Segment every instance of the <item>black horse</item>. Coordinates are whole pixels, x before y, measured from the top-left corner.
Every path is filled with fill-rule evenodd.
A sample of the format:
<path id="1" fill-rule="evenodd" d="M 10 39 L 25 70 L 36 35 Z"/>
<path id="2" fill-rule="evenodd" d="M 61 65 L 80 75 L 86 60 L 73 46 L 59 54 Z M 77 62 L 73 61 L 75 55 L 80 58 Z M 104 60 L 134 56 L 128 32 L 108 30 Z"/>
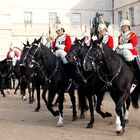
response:
<path id="1" fill-rule="evenodd" d="M 20 60 L 20 70 L 22 74 L 23 75 L 27 75 L 25 76 L 24 77 L 24 81 L 28 81 L 32 81 L 36 90 L 37 94 L 37 106 L 34 111 L 37 112 L 39 111 L 41 106 L 40 103 L 40 96 L 41 86 L 43 90 L 42 91 L 42 97 L 47 105 L 47 101 L 45 97 L 46 95 L 46 91 L 47 93 L 48 87 L 47 82 L 44 81 L 47 79 L 47 76 L 44 69 L 42 64 L 40 63 L 42 62 L 32 62 L 33 66 L 34 67 L 26 67 L 25 64 L 25 60 L 27 55 L 30 48 L 30 45 L 28 41 L 27 40 L 27 44 L 24 44 L 23 51 L 22 49 L 22 54 Z M 23 87 L 26 87 L 26 83 L 24 82 L 20 85 Z"/>
<path id="2" fill-rule="evenodd" d="M 85 58 L 84 63 L 84 68 L 86 71 L 90 71 L 91 70 L 96 69 L 97 72 L 101 81 L 102 81 L 107 85 L 110 87 L 110 94 L 116 106 L 115 111 L 116 109 L 116 131 L 117 135 L 121 135 L 124 133 L 125 123 L 126 123 L 125 120 L 124 115 L 122 110 L 123 106 L 127 100 L 128 98 L 129 100 L 130 94 L 131 94 L 132 101 L 133 107 L 138 108 L 138 96 L 139 86 L 132 92 L 133 84 L 134 80 L 135 82 L 135 77 L 133 72 L 131 68 L 127 65 L 117 53 L 104 44 L 99 45 L 98 42 L 99 41 L 94 41 L 92 45 L 93 47 L 90 48 Z M 131 91 L 132 93 L 130 93 L 130 89 Z"/>
<path id="3" fill-rule="evenodd" d="M 4 90 L 5 89 L 9 88 L 9 80 L 8 82 L 9 78 L 11 72 L 12 66 L 10 62 L 11 62 L 10 59 L 6 58 L 4 60 L 0 61 L 0 90 L 3 96 L 4 97 L 5 97 Z"/>
<path id="4" fill-rule="evenodd" d="M 97 113 L 99 113 L 103 118 L 107 117 L 111 117 L 112 116 L 111 114 L 107 112 L 105 113 L 101 111 L 101 105 L 105 92 L 106 91 L 102 90 L 105 84 L 99 79 L 97 72 L 91 71 L 93 72 L 88 72 L 84 71 L 83 67 L 83 63 L 85 56 L 88 51 L 90 47 L 83 43 L 84 39 L 85 38 L 81 39 L 82 40 L 76 38 L 73 44 L 72 45 L 70 50 L 66 57 L 70 64 L 71 63 L 80 63 L 80 66 L 77 71 L 79 71 L 79 76 L 82 76 L 82 74 L 87 82 L 82 84 L 79 84 L 79 89 L 83 89 L 82 90 L 78 90 L 81 92 L 82 96 L 86 95 L 88 99 L 89 103 L 91 118 L 90 122 L 88 123 L 87 128 L 89 128 L 93 127 L 94 119 L 94 114 L 92 96 L 96 95 L 97 97 L 97 102 L 96 109 Z"/>
<path id="5" fill-rule="evenodd" d="M 33 63 L 37 63 L 40 61 L 44 68 L 46 73 L 47 73 L 46 81 L 49 86 L 48 87 L 48 102 L 45 102 L 49 110 L 54 116 L 58 116 L 59 114 L 59 119 L 57 123 L 57 126 L 62 126 L 63 124 L 63 107 L 64 93 L 67 89 L 69 82 L 70 77 L 68 71 L 67 73 L 68 68 L 62 63 L 62 60 L 55 56 L 55 55 L 51 50 L 41 43 L 38 44 L 39 41 L 40 43 L 40 39 L 33 42 L 27 54 L 25 61 L 26 66 L 30 67 Z M 70 88 L 69 88 L 68 92 L 70 95 L 73 107 L 73 120 L 75 120 L 77 118 L 76 113 L 77 115 L 75 103 L 74 88 L 72 87 Z M 59 99 L 59 107 L 58 105 L 59 111 L 54 111 L 54 109 L 52 107 L 52 102 L 57 92 Z"/>

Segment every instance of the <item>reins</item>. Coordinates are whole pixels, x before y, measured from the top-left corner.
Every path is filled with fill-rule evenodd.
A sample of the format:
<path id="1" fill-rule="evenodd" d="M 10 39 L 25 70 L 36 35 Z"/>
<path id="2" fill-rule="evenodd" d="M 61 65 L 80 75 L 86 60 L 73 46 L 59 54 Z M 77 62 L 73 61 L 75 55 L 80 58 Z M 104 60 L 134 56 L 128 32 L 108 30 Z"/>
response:
<path id="1" fill-rule="evenodd" d="M 119 75 L 122 67 L 122 60 L 120 60 L 119 68 L 117 69 L 118 70 L 108 75 L 107 74 L 104 74 L 104 72 L 103 71 L 101 71 L 103 75 L 105 75 L 106 78 L 106 80 L 103 79 L 102 76 L 101 77 L 100 70 L 99 70 L 101 66 L 100 67 L 97 67 L 97 73 L 98 73 L 98 75 L 101 81 L 103 81 L 107 86 L 112 86 L 112 82 L 113 82 L 113 80 Z M 114 75 L 113 78 L 111 80 L 108 80 L 108 77 Z M 108 62 L 109 63 L 109 62 Z M 115 74 L 115 75 L 114 75 Z"/>
<path id="2" fill-rule="evenodd" d="M 48 77 L 50 78 L 47 77 L 42 69 L 42 68 L 38 62 L 34 61 L 33 63 L 35 63 L 43 75 L 43 76 L 45 79 L 45 81 L 51 83 L 51 78 L 54 76 L 58 69 L 58 64 L 59 64 L 57 59 L 55 60 L 57 61 L 56 64 L 55 69 L 54 70 L 50 76 Z"/>
<path id="3" fill-rule="evenodd" d="M 46 79 L 44 80 L 50 83 L 51 83 L 51 80 L 52 78 L 58 70 L 59 61 L 56 59 L 56 64 L 54 69 L 52 73 L 49 77 L 47 77 L 42 69 L 42 68 L 38 62 L 36 61 L 35 60 L 35 59 L 31 62 L 36 64 L 43 75 L 43 77 Z M 38 44 L 35 44 L 37 47 L 33 55 L 30 55 L 29 52 L 29 50 L 26 56 L 27 57 L 28 56 L 29 58 L 30 56 L 32 60 L 39 49 L 40 47 L 40 42 L 38 47 Z M 33 46 L 33 45 L 28 49 L 30 50 Z"/>

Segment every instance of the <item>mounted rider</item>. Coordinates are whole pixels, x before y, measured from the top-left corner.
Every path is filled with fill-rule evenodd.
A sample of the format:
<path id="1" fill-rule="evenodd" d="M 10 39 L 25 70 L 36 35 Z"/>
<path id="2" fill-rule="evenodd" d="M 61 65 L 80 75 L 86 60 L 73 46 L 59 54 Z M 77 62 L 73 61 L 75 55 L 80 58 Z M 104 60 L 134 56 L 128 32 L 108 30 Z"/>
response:
<path id="1" fill-rule="evenodd" d="M 107 44 L 112 50 L 114 48 L 114 44 L 113 37 L 110 35 L 109 35 L 107 27 L 105 24 L 106 23 L 100 23 L 98 27 L 98 31 L 100 35 L 99 36 L 99 37 L 104 39 L 102 39 L 102 43 Z"/>
<path id="2" fill-rule="evenodd" d="M 70 49 L 72 41 L 71 42 L 71 37 L 67 34 L 65 34 L 65 30 L 63 26 L 60 24 L 59 23 L 56 27 L 56 30 L 57 36 L 52 44 L 54 48 L 56 56 L 58 57 L 62 57 L 61 58 L 64 64 L 67 64 L 68 62 L 65 57 L 68 52 Z"/>
<path id="3" fill-rule="evenodd" d="M 13 65 L 15 65 L 17 60 L 21 59 L 20 58 L 20 54 L 16 51 L 14 49 L 11 45 L 9 48 L 9 50 L 7 54 L 7 58 L 11 58 L 13 62 Z"/>
<path id="4" fill-rule="evenodd" d="M 137 74 L 140 69 L 139 68 L 139 62 L 138 53 L 136 49 L 136 47 L 138 43 L 138 41 L 137 36 L 135 32 L 131 30 L 130 23 L 128 19 L 124 19 L 123 21 L 122 19 L 121 26 L 120 24 L 121 30 L 122 32 L 118 38 L 118 46 L 116 50 L 117 54 L 118 53 L 124 57 L 126 61 L 128 61 L 130 65 L 134 68 L 134 72 L 135 70 Z"/>

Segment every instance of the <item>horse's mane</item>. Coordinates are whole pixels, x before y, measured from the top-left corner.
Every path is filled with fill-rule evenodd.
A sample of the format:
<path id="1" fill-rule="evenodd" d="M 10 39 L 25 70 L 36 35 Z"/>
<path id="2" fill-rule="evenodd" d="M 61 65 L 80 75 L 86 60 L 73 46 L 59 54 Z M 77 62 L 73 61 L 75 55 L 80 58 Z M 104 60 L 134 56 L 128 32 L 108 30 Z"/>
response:
<path id="1" fill-rule="evenodd" d="M 6 64 L 7 66 L 7 58 L 5 58 L 5 59 L 0 61 L 0 69 L 1 71 L 5 70 Z"/>
<path id="2" fill-rule="evenodd" d="M 113 50 L 106 44 L 102 44 L 104 50 L 107 56 L 114 59 L 114 60 L 118 60 L 117 61 L 122 59 L 124 62 L 124 60 L 117 52 Z"/>

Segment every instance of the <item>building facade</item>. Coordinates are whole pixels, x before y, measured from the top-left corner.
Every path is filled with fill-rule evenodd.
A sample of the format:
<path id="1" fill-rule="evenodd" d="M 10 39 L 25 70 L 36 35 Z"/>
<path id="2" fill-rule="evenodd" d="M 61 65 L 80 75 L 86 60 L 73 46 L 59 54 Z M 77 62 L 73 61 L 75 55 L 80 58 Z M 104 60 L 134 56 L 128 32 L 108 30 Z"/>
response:
<path id="1" fill-rule="evenodd" d="M 114 19 L 114 23 L 119 25 L 121 20 L 125 18 L 128 18 L 130 21 L 132 30 L 134 30 L 138 36 L 139 43 L 137 49 L 138 47 L 138 51 L 140 55 L 140 15 L 139 17 L 140 9 L 140 0 L 126 0 L 128 1 L 120 0 L 113 0 L 114 5 L 113 7 Z"/>
<path id="2" fill-rule="evenodd" d="M 1 45 L 0 50 L 0 58 L 4 58 L 10 46 L 22 48 L 22 43 L 26 43 L 27 38 L 31 43 L 35 37 L 36 38 L 43 36 L 44 39 L 43 42 L 44 44 L 47 36 L 51 33 L 52 36 L 56 36 L 55 30 L 55 26 L 58 21 L 63 25 L 67 33 L 70 34 L 73 39 L 82 35 L 85 31 L 89 33 L 92 19 L 95 17 L 96 12 L 103 13 L 104 20 L 113 24 L 113 31 L 116 32 L 117 30 L 117 34 L 113 34 L 114 36 L 118 35 L 119 26 L 120 21 L 124 16 L 129 14 L 133 28 L 137 33 L 140 37 L 140 17 L 138 14 L 140 10 L 140 0 L 129 0 L 125 1 L 121 0 L 82 0 L 73 0 L 69 1 L 63 0 L 56 1 L 56 0 L 12 0 L 13 1 L 6 0 L 2 0 L 0 3 L 0 41 Z"/>
<path id="3" fill-rule="evenodd" d="M 58 18 L 58 16 L 61 23 L 64 27 L 67 33 L 71 35 L 73 38 L 77 36 L 81 36 L 82 33 L 86 31 L 89 32 L 90 24 L 91 21 L 95 15 L 97 11 L 104 14 L 105 20 L 109 22 L 112 22 L 112 4 L 110 0 L 99 0 L 101 1 L 96 0 L 92 1 L 93 0 L 70 0 L 72 1 L 60 0 L 58 1 L 54 0 L 48 1 L 50 0 L 11 0 L 13 1 L 5 0 L 2 1 L 0 1 L 0 40 L 1 44 L 0 51 L 0 58 L 5 57 L 10 45 L 18 47 L 22 47 L 22 42 L 24 42 L 25 43 L 27 39 L 32 42 L 35 37 L 37 38 L 41 36 L 42 34 L 44 37 L 44 43 L 45 41 L 45 37 L 47 37 L 51 30 L 51 34 L 55 36 L 55 30 L 56 18 Z"/>

